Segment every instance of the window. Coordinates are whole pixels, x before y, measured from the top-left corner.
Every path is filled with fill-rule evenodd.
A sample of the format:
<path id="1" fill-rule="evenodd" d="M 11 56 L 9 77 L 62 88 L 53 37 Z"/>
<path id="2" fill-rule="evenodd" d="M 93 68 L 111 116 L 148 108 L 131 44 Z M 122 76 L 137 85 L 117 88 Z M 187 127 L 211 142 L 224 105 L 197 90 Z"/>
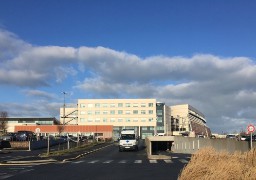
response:
<path id="1" fill-rule="evenodd" d="M 135 103 L 134 102 L 133 107 L 138 107 L 138 105 L 139 104 Z"/>
<path id="2" fill-rule="evenodd" d="M 153 103 L 148 103 L 149 108 L 150 107 L 153 107 Z"/>
<path id="3" fill-rule="evenodd" d="M 146 104 L 145 103 L 141 103 L 141 107 L 146 107 Z"/>
<path id="4" fill-rule="evenodd" d="M 130 114 L 130 111 L 126 111 L 126 114 Z"/>
<path id="5" fill-rule="evenodd" d="M 157 110 L 157 115 L 162 115 L 163 113 L 163 111 L 161 110 Z"/>
<path id="6" fill-rule="evenodd" d="M 153 114 L 153 110 L 149 110 L 148 112 L 149 114 Z"/>
<path id="7" fill-rule="evenodd" d="M 130 107 L 130 103 L 126 103 L 126 107 Z"/>
<path id="8" fill-rule="evenodd" d="M 158 125 L 157 130 L 164 130 L 164 127 L 159 127 Z"/>
<path id="9" fill-rule="evenodd" d="M 88 118 L 88 122 L 93 122 L 93 118 Z"/>
<path id="10" fill-rule="evenodd" d="M 122 110 L 118 110 L 118 114 L 123 114 L 123 111 Z"/>
<path id="11" fill-rule="evenodd" d="M 108 111 L 103 111 L 104 116 L 105 115 L 108 114 Z"/>
<path id="12" fill-rule="evenodd" d="M 148 120 L 149 122 L 153 122 L 153 118 L 149 118 Z"/>
<path id="13" fill-rule="evenodd" d="M 92 108 L 93 106 L 93 104 L 88 104 L 88 108 Z"/>
<path id="14" fill-rule="evenodd" d="M 138 114 L 138 110 L 133 110 L 133 114 Z"/>
<path id="15" fill-rule="evenodd" d="M 146 111 L 145 110 L 141 110 L 141 114 L 146 114 Z"/>
<path id="16" fill-rule="evenodd" d="M 130 122 L 130 118 L 126 118 L 126 122 Z"/>
<path id="17" fill-rule="evenodd" d="M 123 107 L 123 103 L 118 103 L 118 107 Z"/>
<path id="18" fill-rule="evenodd" d="M 134 121 L 132 122 L 138 122 L 138 119 L 136 118 L 132 120 Z"/>
<path id="19" fill-rule="evenodd" d="M 100 118 L 96 118 L 95 121 L 96 122 L 100 122 Z"/>
<path id="20" fill-rule="evenodd" d="M 157 117 L 157 122 L 162 122 L 163 121 L 162 117 Z"/>
<path id="21" fill-rule="evenodd" d="M 86 113 L 86 111 L 81 111 L 80 113 L 81 115 L 85 115 Z"/>
<path id="22" fill-rule="evenodd" d="M 95 111 L 95 115 L 100 115 L 100 111 Z"/>
<path id="23" fill-rule="evenodd" d="M 86 104 L 80 104 L 81 109 L 82 108 L 86 108 Z"/>
<path id="24" fill-rule="evenodd" d="M 146 120 L 147 119 L 143 118 L 142 117 L 141 122 L 146 122 Z"/>
<path id="25" fill-rule="evenodd" d="M 113 104 L 110 104 L 110 107 L 115 107 L 115 104 L 111 103 Z"/>
<path id="26" fill-rule="evenodd" d="M 110 118 L 110 122 L 115 122 L 115 118 Z"/>
<path id="27" fill-rule="evenodd" d="M 123 122 L 123 119 L 122 118 L 118 118 L 118 122 Z"/>
<path id="28" fill-rule="evenodd" d="M 155 128 L 156 127 L 150 126 L 150 130 L 154 130 Z"/>
<path id="29" fill-rule="evenodd" d="M 93 111 L 88 111 L 87 113 L 88 115 L 92 115 L 93 113 Z"/>
<path id="30" fill-rule="evenodd" d="M 104 103 L 103 105 L 102 103 L 102 107 L 108 107 L 108 104 Z"/>
<path id="31" fill-rule="evenodd" d="M 115 110 L 110 110 L 110 114 L 113 114 L 111 115 L 115 114 Z"/>
<path id="32" fill-rule="evenodd" d="M 146 131 L 148 128 L 146 127 L 142 127 L 142 130 Z"/>
<path id="33" fill-rule="evenodd" d="M 103 118 L 103 122 L 108 122 L 107 118 Z"/>
<path id="34" fill-rule="evenodd" d="M 80 122 L 85 122 L 86 121 L 85 118 L 80 118 Z"/>
<path id="35" fill-rule="evenodd" d="M 100 108 L 100 103 L 96 103 L 95 106 L 96 108 Z"/>

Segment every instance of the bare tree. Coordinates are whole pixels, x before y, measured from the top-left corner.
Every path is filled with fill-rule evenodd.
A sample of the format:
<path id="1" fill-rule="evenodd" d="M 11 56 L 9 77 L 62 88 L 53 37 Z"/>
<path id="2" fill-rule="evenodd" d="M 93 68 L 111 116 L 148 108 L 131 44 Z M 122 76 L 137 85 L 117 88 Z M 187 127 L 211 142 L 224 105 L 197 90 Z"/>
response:
<path id="1" fill-rule="evenodd" d="M 57 126 L 57 130 L 59 134 L 59 135 L 63 132 L 65 128 L 64 125 L 60 125 L 62 124 L 58 125 Z"/>
<path id="2" fill-rule="evenodd" d="M 7 129 L 8 125 L 7 127 L 8 121 L 8 113 L 6 111 L 2 111 L 1 113 L 0 111 L 0 130 L 3 134 L 7 132 Z"/>

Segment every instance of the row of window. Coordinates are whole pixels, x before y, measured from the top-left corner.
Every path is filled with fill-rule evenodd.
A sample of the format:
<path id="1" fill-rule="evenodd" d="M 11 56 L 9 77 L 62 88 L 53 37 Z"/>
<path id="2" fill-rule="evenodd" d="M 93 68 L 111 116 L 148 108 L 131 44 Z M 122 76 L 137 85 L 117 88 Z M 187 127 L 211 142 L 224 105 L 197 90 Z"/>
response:
<path id="1" fill-rule="evenodd" d="M 139 103 L 141 104 L 135 103 L 116 103 L 118 104 L 112 103 L 99 103 L 91 104 L 93 103 L 89 104 L 81 103 L 80 106 L 80 108 L 99 108 L 103 107 L 101 108 L 114 107 L 154 107 L 154 103 Z"/>
<path id="2" fill-rule="evenodd" d="M 84 118 L 80 118 L 80 121 L 81 123 L 86 122 L 152 122 L 155 120 L 152 118 L 131 118 L 133 119 L 129 118 L 94 118 L 96 119 L 92 118 L 87 118 L 89 119 Z"/>
<path id="3" fill-rule="evenodd" d="M 134 111 L 126 110 L 127 111 L 121 110 L 112 110 L 108 111 L 80 111 L 80 115 L 98 115 L 102 114 L 105 115 L 109 114 L 113 115 L 118 114 L 118 115 L 125 114 L 152 114 L 155 112 L 152 110 L 147 110 L 149 111 L 143 110 L 132 110 Z"/>

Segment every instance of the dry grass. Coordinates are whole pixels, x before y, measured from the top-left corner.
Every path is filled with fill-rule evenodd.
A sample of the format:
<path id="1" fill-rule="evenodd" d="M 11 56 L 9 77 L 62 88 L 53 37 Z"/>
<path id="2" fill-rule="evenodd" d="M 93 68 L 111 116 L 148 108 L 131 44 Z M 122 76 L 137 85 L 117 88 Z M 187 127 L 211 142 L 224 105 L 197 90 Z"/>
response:
<path id="1" fill-rule="evenodd" d="M 237 152 L 232 154 L 227 152 L 218 152 L 211 148 L 203 148 L 196 153 L 192 156 L 190 161 L 183 169 L 179 176 L 179 180 L 237 180 L 256 180 L 256 148 L 246 153 L 239 153 Z"/>

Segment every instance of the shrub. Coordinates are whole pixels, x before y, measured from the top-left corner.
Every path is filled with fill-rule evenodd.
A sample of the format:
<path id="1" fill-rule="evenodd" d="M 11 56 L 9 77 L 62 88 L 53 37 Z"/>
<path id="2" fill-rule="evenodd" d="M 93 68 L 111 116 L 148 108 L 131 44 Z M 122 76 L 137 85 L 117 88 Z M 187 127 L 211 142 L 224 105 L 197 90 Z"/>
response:
<path id="1" fill-rule="evenodd" d="M 223 152 L 218 152 L 212 148 L 208 147 L 200 150 L 192 156 L 190 162 L 184 167 L 179 176 L 178 180 L 189 180 L 193 179 L 198 180 L 196 179 L 205 180 L 203 179 L 212 180 L 220 179 L 223 180 L 229 180 L 242 179 L 251 180 L 256 179 L 255 175 L 256 173 L 256 149 L 252 149 L 251 151 L 244 153 L 234 152 L 236 153 L 230 153 L 222 151 Z"/>

